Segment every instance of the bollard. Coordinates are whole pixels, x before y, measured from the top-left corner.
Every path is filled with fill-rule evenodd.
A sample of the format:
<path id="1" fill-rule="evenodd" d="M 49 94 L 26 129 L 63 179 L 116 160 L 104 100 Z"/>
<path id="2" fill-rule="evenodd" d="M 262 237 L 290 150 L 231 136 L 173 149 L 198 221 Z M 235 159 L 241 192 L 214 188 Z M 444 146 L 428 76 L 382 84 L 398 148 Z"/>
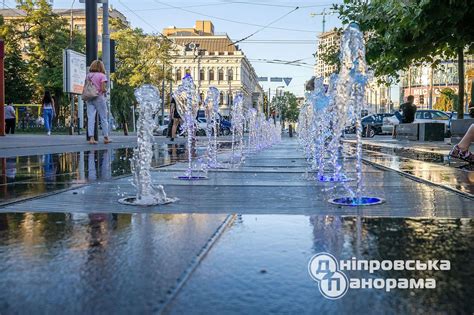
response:
<path id="1" fill-rule="evenodd" d="M 293 137 L 293 128 L 292 124 L 289 124 L 289 137 Z"/>

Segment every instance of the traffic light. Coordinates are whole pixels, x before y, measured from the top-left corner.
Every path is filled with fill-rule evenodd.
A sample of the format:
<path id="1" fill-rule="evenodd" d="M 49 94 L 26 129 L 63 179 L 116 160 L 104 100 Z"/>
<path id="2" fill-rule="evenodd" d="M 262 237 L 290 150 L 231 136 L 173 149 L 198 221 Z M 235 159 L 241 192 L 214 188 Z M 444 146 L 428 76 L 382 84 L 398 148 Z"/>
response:
<path id="1" fill-rule="evenodd" d="M 110 40 L 110 73 L 114 73 L 115 71 L 115 47 L 116 43 L 115 40 L 111 39 Z"/>

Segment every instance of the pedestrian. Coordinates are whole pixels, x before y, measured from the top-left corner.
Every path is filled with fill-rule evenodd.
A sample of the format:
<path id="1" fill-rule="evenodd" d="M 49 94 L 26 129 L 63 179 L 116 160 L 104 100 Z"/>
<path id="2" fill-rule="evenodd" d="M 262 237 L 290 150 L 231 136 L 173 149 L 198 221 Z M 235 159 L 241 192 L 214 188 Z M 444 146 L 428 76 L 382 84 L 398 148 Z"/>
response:
<path id="1" fill-rule="evenodd" d="M 53 117 L 55 117 L 55 104 L 50 92 L 49 91 L 45 91 L 42 102 L 42 106 L 44 122 L 45 127 L 48 136 L 51 135 Z M 29 121 L 29 116 L 28 119 Z"/>
<path id="2" fill-rule="evenodd" d="M 415 119 L 415 114 L 417 110 L 416 104 L 415 106 L 414 103 L 414 96 L 410 94 L 407 98 L 407 102 L 406 102 L 401 105 L 400 106 L 399 110 L 394 113 L 394 116 L 398 119 L 399 123 L 413 123 Z M 394 138 L 396 138 L 397 133 L 396 126 L 394 126 L 392 136 Z"/>
<path id="3" fill-rule="evenodd" d="M 6 134 L 14 134 L 15 132 L 16 119 L 16 115 L 15 110 L 11 101 L 8 101 L 6 106 L 5 107 L 5 130 Z"/>
<path id="4" fill-rule="evenodd" d="M 171 141 L 174 141 L 174 139 L 176 136 L 177 129 L 181 122 L 181 118 L 178 111 L 176 101 L 174 97 L 173 97 L 171 101 L 171 105 L 170 112 L 171 116 L 170 118 L 172 119 L 173 123 L 171 134 Z"/>
<path id="5" fill-rule="evenodd" d="M 449 154 L 449 157 L 458 158 L 456 159 L 461 159 L 472 164 L 474 163 L 474 155 L 469 149 L 472 142 L 474 142 L 474 124 L 471 124 L 470 128 L 468 130 L 464 136 L 458 144 L 453 147 Z"/>
<path id="6" fill-rule="evenodd" d="M 107 106 L 106 102 L 107 82 L 107 78 L 105 74 L 105 68 L 103 62 L 99 60 L 94 60 L 89 67 L 89 72 L 86 77 L 86 85 L 87 81 L 91 82 L 93 87 L 97 90 L 97 96 L 94 97 L 86 102 L 87 106 L 88 129 L 89 143 L 92 144 L 97 144 L 94 138 L 95 121 L 96 113 L 98 113 L 100 119 L 102 131 L 104 138 L 104 143 L 107 144 L 112 142 L 109 136 L 109 130 Z"/>
<path id="7" fill-rule="evenodd" d="M 414 103 L 414 96 L 410 94 L 407 98 L 407 102 L 406 102 L 401 105 L 400 106 L 399 111 L 394 114 L 400 119 L 400 123 L 413 123 L 415 119 L 415 114 L 417 110 L 416 104 L 415 106 Z M 401 110 L 402 114 L 399 114 Z"/>

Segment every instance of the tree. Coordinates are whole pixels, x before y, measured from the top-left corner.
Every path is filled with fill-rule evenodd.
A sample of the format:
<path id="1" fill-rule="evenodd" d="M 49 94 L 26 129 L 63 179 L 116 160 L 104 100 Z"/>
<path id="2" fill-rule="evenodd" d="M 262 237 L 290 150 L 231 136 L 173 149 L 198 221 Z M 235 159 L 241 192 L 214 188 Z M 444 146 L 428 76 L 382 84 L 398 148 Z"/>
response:
<path id="1" fill-rule="evenodd" d="M 4 39 L 5 47 L 4 72 L 5 84 L 5 98 L 7 102 L 21 103 L 24 104 L 30 102 L 33 91 L 31 83 L 28 73 L 28 64 L 22 57 L 22 52 L 19 43 L 19 39 L 18 32 L 15 31 L 15 24 L 5 24 L 4 21 L 3 16 L 0 16 L 0 38 Z"/>
<path id="2" fill-rule="evenodd" d="M 453 89 L 449 88 L 445 88 L 441 90 L 441 96 L 438 101 L 434 104 L 434 109 L 440 110 L 443 111 L 453 111 L 455 107 L 458 102 L 458 96 Z"/>
<path id="3" fill-rule="evenodd" d="M 297 122 L 299 114 L 298 104 L 296 96 L 292 93 L 287 91 L 282 96 L 278 96 L 274 98 L 273 103 L 274 103 L 272 107 L 278 109 L 279 111 L 282 122 L 288 121 L 289 122 Z"/>
<path id="4" fill-rule="evenodd" d="M 376 77 L 386 75 L 397 78 L 399 70 L 406 70 L 411 64 L 426 63 L 436 67 L 442 58 L 457 58 L 458 62 L 459 90 L 458 117 L 462 119 L 464 108 L 464 52 L 474 52 L 474 18 L 474 7 L 470 0 L 412 0 L 408 1 L 392 0 L 345 0 L 344 4 L 334 6 L 343 22 L 344 23 L 357 22 L 360 26 L 362 31 L 366 32 L 367 38 L 366 48 L 367 50 L 366 59 L 375 72 Z"/>
<path id="5" fill-rule="evenodd" d="M 83 53 L 85 46 L 85 37 L 81 34 L 77 34 L 71 39 L 67 21 L 53 12 L 52 7 L 47 0 L 24 0 L 19 2 L 18 8 L 24 11 L 26 15 L 17 21 L 17 26 L 20 31 L 21 40 L 24 46 L 25 57 L 28 62 L 29 70 L 29 76 L 32 80 L 35 91 L 34 98 L 39 102 L 44 90 L 49 90 L 54 94 L 56 101 L 57 113 L 61 112 L 60 107 L 63 102 L 64 97 L 63 88 L 63 49 L 70 48 Z"/>
<path id="6" fill-rule="evenodd" d="M 114 88 L 111 94 L 111 103 L 112 111 L 118 122 L 123 125 L 125 133 L 128 129 L 127 125 L 131 116 L 131 105 L 136 102 L 133 92 L 135 88 L 145 83 L 152 84 L 159 87 L 164 80 L 171 80 L 170 59 L 171 61 L 172 42 L 168 39 L 162 36 L 152 35 L 148 35 L 138 28 L 130 28 L 121 21 L 117 19 L 111 19 L 111 27 L 114 31 L 111 36 L 116 42 L 116 70 L 112 77 L 114 84 Z"/>

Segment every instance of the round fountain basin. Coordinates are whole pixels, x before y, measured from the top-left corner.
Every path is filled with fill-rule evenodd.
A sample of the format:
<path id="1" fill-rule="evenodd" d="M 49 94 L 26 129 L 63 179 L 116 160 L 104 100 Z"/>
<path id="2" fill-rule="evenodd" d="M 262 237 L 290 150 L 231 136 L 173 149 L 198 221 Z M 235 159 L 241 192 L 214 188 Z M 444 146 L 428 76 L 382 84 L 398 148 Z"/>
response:
<path id="1" fill-rule="evenodd" d="M 336 205 L 347 206 L 362 206 L 379 205 L 385 202 L 385 200 L 381 198 L 375 197 L 367 197 L 363 196 L 365 197 L 346 197 L 334 198 L 329 200 L 329 203 Z"/>
<path id="2" fill-rule="evenodd" d="M 131 196 L 119 199 L 119 203 L 126 205 L 139 206 L 148 206 L 165 205 L 174 202 L 178 200 L 177 198 L 168 198 L 167 197 L 165 201 L 149 200 L 151 199 L 144 200 L 140 200 L 135 196 Z"/>
<path id="3" fill-rule="evenodd" d="M 183 180 L 193 181 L 198 180 L 206 180 L 209 178 L 205 176 L 198 176 L 194 175 L 192 176 L 188 176 L 182 175 L 184 176 L 180 176 L 176 177 L 176 179 Z"/>
<path id="4" fill-rule="evenodd" d="M 322 175 L 323 176 L 316 176 L 317 179 L 322 182 L 347 182 L 352 181 L 355 179 L 342 176 L 338 177 Z"/>

